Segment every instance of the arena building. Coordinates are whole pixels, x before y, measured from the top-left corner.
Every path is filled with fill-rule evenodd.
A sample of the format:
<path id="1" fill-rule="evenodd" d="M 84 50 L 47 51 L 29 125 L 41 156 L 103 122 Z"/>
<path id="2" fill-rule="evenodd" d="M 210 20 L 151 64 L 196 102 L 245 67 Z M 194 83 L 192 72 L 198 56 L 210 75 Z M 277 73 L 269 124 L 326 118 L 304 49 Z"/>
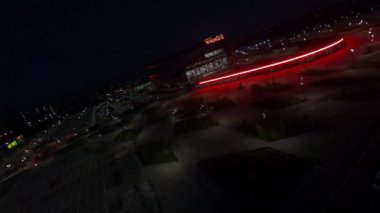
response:
<path id="1" fill-rule="evenodd" d="M 330 37 L 331 38 L 314 39 L 307 41 L 304 39 L 284 45 L 280 40 L 276 41 L 270 41 L 260 42 L 266 47 L 259 47 L 259 45 L 255 45 L 255 52 L 247 55 L 244 54 L 236 55 L 237 50 L 226 42 L 224 35 L 221 34 L 214 37 L 204 39 L 202 46 L 194 49 L 174 56 L 168 59 L 160 61 L 150 66 L 150 80 L 157 88 L 169 88 L 184 87 L 184 85 L 195 87 L 204 87 L 228 82 L 256 75 L 287 68 L 309 62 L 332 53 L 341 48 L 344 44 L 344 38 Z"/>

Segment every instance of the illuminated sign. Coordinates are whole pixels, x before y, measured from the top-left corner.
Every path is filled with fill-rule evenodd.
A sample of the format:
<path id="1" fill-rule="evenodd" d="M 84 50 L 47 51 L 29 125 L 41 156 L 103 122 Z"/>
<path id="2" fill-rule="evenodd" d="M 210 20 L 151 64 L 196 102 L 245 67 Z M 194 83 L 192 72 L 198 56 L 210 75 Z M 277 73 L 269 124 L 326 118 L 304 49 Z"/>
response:
<path id="1" fill-rule="evenodd" d="M 209 45 L 220 41 L 224 40 L 224 35 L 222 34 L 221 34 L 217 35 L 217 36 L 204 39 L 205 44 Z"/>
<path id="2" fill-rule="evenodd" d="M 329 49 L 334 47 L 338 45 L 344 41 L 344 38 L 342 38 L 337 41 L 331 44 L 311 52 L 306 53 L 302 55 L 285 60 L 274 63 L 259 67 L 243 71 L 228 75 L 222 76 L 207 80 L 201 81 L 200 80 L 199 85 L 205 84 L 235 77 L 255 72 L 264 70 L 269 68 L 273 68 L 277 66 L 287 64 L 307 57 L 316 55 L 321 52 Z"/>

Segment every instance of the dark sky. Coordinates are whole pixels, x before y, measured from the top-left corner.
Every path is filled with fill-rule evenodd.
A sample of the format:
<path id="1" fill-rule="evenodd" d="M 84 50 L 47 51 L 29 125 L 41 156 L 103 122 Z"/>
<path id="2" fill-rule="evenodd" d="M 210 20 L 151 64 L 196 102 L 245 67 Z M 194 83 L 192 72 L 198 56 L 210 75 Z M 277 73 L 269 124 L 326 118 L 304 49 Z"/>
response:
<path id="1" fill-rule="evenodd" d="M 209 1 L 201 0 L 181 1 L 177 0 L 157 1 L 96 1 L 34 0 L 24 1 L 10 0 L 3 0 L 0 4 L 0 80 L 1 110 L 7 108 L 64 92 L 71 92 L 82 88 L 117 82 L 128 78 L 128 73 L 140 71 L 148 62 L 165 55 L 186 48 L 208 36 L 223 33 L 228 37 L 242 35 L 248 32 L 254 32 L 297 16 L 305 14 L 332 2 L 332 0 L 252 0 L 236 1 L 217 0 Z"/>

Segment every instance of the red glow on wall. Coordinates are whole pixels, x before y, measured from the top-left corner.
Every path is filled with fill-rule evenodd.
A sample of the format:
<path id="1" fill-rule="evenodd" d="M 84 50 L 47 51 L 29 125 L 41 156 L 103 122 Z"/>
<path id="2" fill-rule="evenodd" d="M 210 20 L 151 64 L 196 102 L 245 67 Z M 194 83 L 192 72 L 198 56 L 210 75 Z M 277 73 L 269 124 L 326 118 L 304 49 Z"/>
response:
<path id="1" fill-rule="evenodd" d="M 153 79 L 155 79 L 159 76 L 156 74 L 152 74 L 147 77 L 152 80 Z"/>
<path id="2" fill-rule="evenodd" d="M 293 57 L 289 59 L 277 62 L 251 69 L 231 74 L 214 78 L 212 79 L 201 81 L 200 80 L 199 85 L 205 84 L 231 78 L 260 71 L 270 68 L 273 68 L 277 66 L 288 64 L 291 62 L 294 62 L 299 60 L 304 59 L 307 57 L 312 56 L 329 49 L 335 47 L 340 44 L 344 41 L 344 37 L 326 46 L 320 48 L 316 50 L 303 54 L 299 56 Z"/>

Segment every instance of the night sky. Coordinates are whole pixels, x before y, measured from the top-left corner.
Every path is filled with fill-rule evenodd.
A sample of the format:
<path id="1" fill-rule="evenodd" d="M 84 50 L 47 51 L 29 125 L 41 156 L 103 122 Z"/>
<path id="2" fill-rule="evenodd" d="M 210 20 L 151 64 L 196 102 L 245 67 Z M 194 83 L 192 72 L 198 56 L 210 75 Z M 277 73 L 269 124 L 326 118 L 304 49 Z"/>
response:
<path id="1" fill-rule="evenodd" d="M 332 2 L 328 0 L 270 0 L 260 1 L 256 0 L 236 1 L 217 0 L 211 1 L 198 0 L 186 1 L 171 0 L 165 1 L 102 1 L 98 3 L 94 1 L 35 0 L 23 1 L 6 0 L 0 3 L 0 54 L 1 58 L 0 69 L 1 76 L 0 81 L 1 107 L 2 113 L 8 108 L 63 93 L 70 93 L 99 85 L 103 85 L 120 82 L 127 79 L 130 74 L 140 72 L 149 62 L 171 53 L 185 49 L 206 37 L 221 33 L 225 34 L 227 38 L 236 37 L 262 30 L 270 26 L 310 12 Z"/>

